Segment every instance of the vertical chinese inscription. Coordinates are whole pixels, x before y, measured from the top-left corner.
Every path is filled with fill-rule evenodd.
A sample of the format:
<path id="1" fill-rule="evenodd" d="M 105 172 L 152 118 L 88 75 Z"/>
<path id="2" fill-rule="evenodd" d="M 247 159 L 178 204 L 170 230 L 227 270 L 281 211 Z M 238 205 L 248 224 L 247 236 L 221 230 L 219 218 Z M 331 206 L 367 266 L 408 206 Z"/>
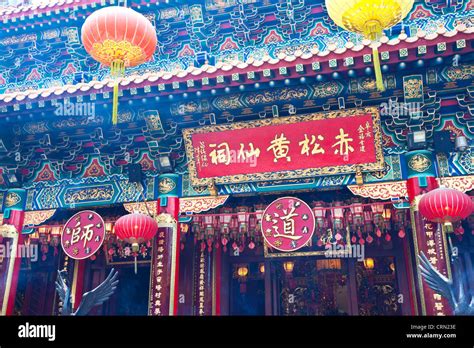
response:
<path id="1" fill-rule="evenodd" d="M 198 308 L 198 312 L 199 316 L 202 316 L 206 314 L 205 311 L 205 291 L 206 293 L 205 284 L 205 257 L 204 250 L 200 252 L 199 262 L 199 266 L 198 295 L 198 301 L 199 303 Z"/>
<path id="2" fill-rule="evenodd" d="M 152 307 L 153 315 L 159 316 L 166 315 L 164 305 L 164 298 L 163 293 L 164 289 L 163 282 L 164 275 L 165 241 L 165 232 L 162 230 L 157 233 L 155 249 L 156 248 L 155 254 L 155 258 L 151 261 L 155 262 L 154 275 L 154 293 L 152 301 L 153 303 Z"/>

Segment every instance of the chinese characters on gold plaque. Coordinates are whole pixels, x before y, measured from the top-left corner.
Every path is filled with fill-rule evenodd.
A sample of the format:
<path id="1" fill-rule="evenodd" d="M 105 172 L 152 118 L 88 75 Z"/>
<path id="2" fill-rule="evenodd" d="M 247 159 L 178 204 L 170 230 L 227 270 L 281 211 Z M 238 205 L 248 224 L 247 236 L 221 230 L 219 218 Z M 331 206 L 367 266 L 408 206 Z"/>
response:
<path id="1" fill-rule="evenodd" d="M 381 148 L 380 122 L 378 112 L 372 109 L 348 110 L 334 114 L 314 114 L 281 118 L 274 118 L 251 122 L 184 130 L 187 153 L 190 160 L 190 176 L 194 185 L 202 184 L 208 179 L 215 179 L 216 183 L 225 182 L 238 182 L 254 179 L 270 179 L 278 172 L 285 172 L 285 178 L 310 176 L 320 174 L 327 174 L 335 169 L 335 173 L 356 172 L 356 167 L 362 170 L 380 170 L 383 166 L 383 158 Z M 323 168 L 335 168 L 324 171 Z"/>

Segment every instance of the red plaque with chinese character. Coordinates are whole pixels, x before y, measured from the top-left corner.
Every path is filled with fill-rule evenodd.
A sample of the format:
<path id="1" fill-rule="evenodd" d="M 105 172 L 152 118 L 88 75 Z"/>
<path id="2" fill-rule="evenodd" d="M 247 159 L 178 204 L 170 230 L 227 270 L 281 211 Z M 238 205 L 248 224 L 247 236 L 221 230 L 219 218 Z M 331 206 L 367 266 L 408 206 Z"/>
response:
<path id="1" fill-rule="evenodd" d="M 79 260 L 88 258 L 98 251 L 105 239 L 105 225 L 101 216 L 94 211 L 86 210 L 78 213 L 71 217 L 64 226 L 61 238 L 61 245 L 66 254 L 73 259 Z"/>
<path id="2" fill-rule="evenodd" d="M 281 251 L 288 252 L 295 251 L 305 246 L 310 242 L 314 232 L 315 226 L 315 218 L 312 209 L 303 201 L 297 198 L 291 197 L 283 197 L 272 202 L 264 211 L 261 226 L 263 235 L 267 244 L 273 248 Z"/>
<path id="3" fill-rule="evenodd" d="M 360 171 L 374 171 L 383 169 L 382 138 L 378 108 L 363 108 L 360 109 L 277 118 L 272 118 L 256 121 L 183 130 L 189 164 L 190 177 L 193 185 L 204 185 L 213 181 L 217 183 L 235 183 L 239 182 L 310 177 L 317 175 L 330 175 Z"/>

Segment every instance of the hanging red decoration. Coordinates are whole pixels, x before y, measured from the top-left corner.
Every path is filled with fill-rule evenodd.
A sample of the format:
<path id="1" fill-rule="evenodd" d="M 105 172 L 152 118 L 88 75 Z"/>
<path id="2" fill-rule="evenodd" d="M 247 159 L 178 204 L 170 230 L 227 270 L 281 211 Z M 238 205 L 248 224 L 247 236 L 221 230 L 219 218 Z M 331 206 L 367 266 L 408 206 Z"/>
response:
<path id="1" fill-rule="evenodd" d="M 97 10 L 88 17 L 84 23 L 81 30 L 82 42 L 86 51 L 97 61 L 111 68 L 111 75 L 115 80 L 114 85 L 112 123 L 117 125 L 118 95 L 118 77 L 123 76 L 125 68 L 139 65 L 151 59 L 155 51 L 157 44 L 157 37 L 155 29 L 150 21 L 141 14 L 129 8 L 117 6 L 111 6 Z"/>
<path id="2" fill-rule="evenodd" d="M 114 231 L 118 238 L 128 243 L 132 243 L 132 250 L 135 255 L 137 255 L 139 250 L 139 244 L 153 239 L 158 230 L 157 222 L 149 216 L 138 213 L 133 213 L 121 217 L 117 220 L 114 227 Z M 135 256 L 135 274 L 137 271 L 137 265 L 136 263 L 137 257 Z"/>
<path id="3" fill-rule="evenodd" d="M 132 244 L 132 252 L 138 252 L 139 248 L 139 244 L 152 239 L 155 235 L 158 229 L 157 222 L 149 216 L 138 213 L 133 213 L 120 217 L 115 224 L 114 231 L 118 238 L 124 241 Z"/>
<path id="4" fill-rule="evenodd" d="M 442 223 L 447 227 L 448 231 L 453 231 L 452 222 L 456 222 L 466 218 L 473 212 L 473 203 L 471 198 L 464 193 L 454 189 L 440 187 L 423 195 L 419 203 L 419 212 L 427 219 L 433 222 Z"/>

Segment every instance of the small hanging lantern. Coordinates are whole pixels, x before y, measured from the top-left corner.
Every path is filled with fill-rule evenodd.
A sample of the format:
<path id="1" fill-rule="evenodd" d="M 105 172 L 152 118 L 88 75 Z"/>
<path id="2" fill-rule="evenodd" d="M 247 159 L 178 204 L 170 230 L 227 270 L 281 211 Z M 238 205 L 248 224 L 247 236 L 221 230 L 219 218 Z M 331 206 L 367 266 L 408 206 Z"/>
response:
<path id="1" fill-rule="evenodd" d="M 283 267 L 285 271 L 285 272 L 289 274 L 293 272 L 294 266 L 294 262 L 292 261 L 286 261 L 283 263 Z"/>
<path id="2" fill-rule="evenodd" d="M 356 226 L 360 226 L 362 225 L 363 217 L 363 211 L 364 209 L 362 203 L 354 203 L 350 206 L 350 210 L 352 214 L 352 220 L 354 225 Z"/>
<path id="3" fill-rule="evenodd" d="M 333 203 L 334 208 L 331 208 L 331 209 L 333 221 L 334 226 L 333 224 L 334 229 L 339 230 L 343 228 L 344 210 L 340 207 L 343 205 L 342 202 L 338 201 Z"/>
<path id="4" fill-rule="evenodd" d="M 316 224 L 315 227 L 316 237 L 320 237 L 323 230 L 327 227 L 326 218 L 326 209 L 324 209 L 324 202 L 320 201 L 316 201 L 318 202 L 313 202 L 313 212 L 315 216 L 315 220 Z"/>
<path id="5" fill-rule="evenodd" d="M 221 209 L 220 223 L 220 233 L 226 235 L 230 233 L 230 226 L 232 218 L 232 208 L 228 207 L 225 207 Z"/>
<path id="6" fill-rule="evenodd" d="M 242 266 L 237 269 L 237 273 L 240 278 L 244 278 L 248 275 L 249 269 L 248 271 L 248 267 L 244 266 Z"/>
<path id="7" fill-rule="evenodd" d="M 237 217 L 239 225 L 239 232 L 240 234 L 244 234 L 248 232 L 249 220 L 249 213 L 248 215 L 249 209 L 245 206 L 240 206 L 242 207 L 237 207 Z"/>
<path id="8" fill-rule="evenodd" d="M 375 263 L 373 258 L 365 258 L 363 262 L 364 263 L 364 267 L 368 270 L 370 270 L 374 268 L 375 267 Z"/>

